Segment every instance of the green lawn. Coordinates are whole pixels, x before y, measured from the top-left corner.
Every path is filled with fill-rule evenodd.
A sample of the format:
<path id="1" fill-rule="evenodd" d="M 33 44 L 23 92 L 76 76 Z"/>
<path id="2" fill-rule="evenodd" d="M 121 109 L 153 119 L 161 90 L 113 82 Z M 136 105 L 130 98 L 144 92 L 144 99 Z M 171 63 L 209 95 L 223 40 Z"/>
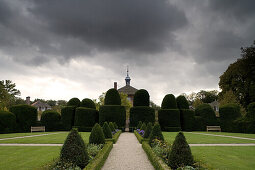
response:
<path id="1" fill-rule="evenodd" d="M 221 146 L 213 147 L 215 146 L 211 146 L 209 147 L 191 147 L 192 153 L 195 159 L 195 160 L 199 160 L 204 163 L 213 168 L 213 169 L 236 170 L 253 170 L 255 166 L 255 147 L 251 146 L 244 146 L 238 147 L 240 146 L 230 147 L 232 146 L 225 147 Z"/>
<path id="2" fill-rule="evenodd" d="M 209 134 L 220 135 L 233 136 L 237 137 L 250 138 L 255 139 L 255 134 L 251 134 L 239 133 L 235 133 L 221 132 L 194 132 L 197 133 L 204 133 Z"/>
<path id="3" fill-rule="evenodd" d="M 57 132 L 34 132 L 32 133 L 14 133 L 4 134 L 0 134 L 0 139 L 5 138 L 10 138 L 15 137 L 26 136 L 37 135 L 44 134 L 55 133 Z"/>
<path id="4" fill-rule="evenodd" d="M 12 169 L 13 170 L 18 170 L 16 169 L 22 170 L 22 169 L 26 170 L 31 169 L 35 169 L 44 165 L 51 161 L 59 156 L 59 154 L 61 147 L 51 146 L 39 147 L 31 146 L 27 147 L 17 146 L 0 146 L 0 169 L 8 170 Z"/>
<path id="5" fill-rule="evenodd" d="M 225 143 L 255 143 L 255 140 L 238 139 L 226 137 L 211 136 L 200 134 L 194 134 L 186 132 L 184 132 L 184 134 L 186 138 L 188 143 L 191 144 L 208 144 Z M 172 144 L 178 132 L 163 132 L 164 137 L 167 142 L 171 144 Z M 224 134 L 230 136 L 232 135 L 228 133 L 227 133 Z M 197 133 L 196 131 L 195 133 Z"/>
<path id="6" fill-rule="evenodd" d="M 36 144 L 63 144 L 69 132 L 61 132 L 58 134 L 52 134 L 44 136 L 39 136 L 24 138 L 20 139 L 16 139 L 0 140 L 0 143 L 18 143 L 25 144 L 29 143 Z M 86 144 L 87 143 L 89 142 L 89 138 L 90 132 L 80 132 L 80 133 L 82 137 Z M 0 136 L 2 135 L 4 134 L 0 134 Z"/>

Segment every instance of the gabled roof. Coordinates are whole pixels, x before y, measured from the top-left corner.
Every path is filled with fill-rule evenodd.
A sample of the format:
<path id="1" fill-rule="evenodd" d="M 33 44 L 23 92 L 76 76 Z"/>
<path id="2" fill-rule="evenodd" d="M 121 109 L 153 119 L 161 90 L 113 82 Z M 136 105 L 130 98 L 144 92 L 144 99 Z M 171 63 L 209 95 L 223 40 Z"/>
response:
<path id="1" fill-rule="evenodd" d="M 134 95 L 137 90 L 137 89 L 129 85 L 127 85 L 123 87 L 119 89 L 118 88 L 118 92 L 120 92 L 130 95 Z"/>
<path id="2" fill-rule="evenodd" d="M 39 100 L 38 101 L 32 104 L 32 106 L 37 107 L 37 108 L 40 107 L 44 107 L 47 108 L 45 107 L 49 108 L 52 107 L 46 103 L 44 103 Z"/>

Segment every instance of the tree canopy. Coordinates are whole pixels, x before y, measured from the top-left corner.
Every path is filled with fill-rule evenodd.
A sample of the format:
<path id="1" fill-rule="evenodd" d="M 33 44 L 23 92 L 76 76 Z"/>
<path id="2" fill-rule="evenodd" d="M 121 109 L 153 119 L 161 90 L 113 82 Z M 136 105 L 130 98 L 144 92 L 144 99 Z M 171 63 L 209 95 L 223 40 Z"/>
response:
<path id="1" fill-rule="evenodd" d="M 241 57 L 243 57 L 239 59 L 235 62 L 229 65 L 227 69 L 220 77 L 219 86 L 222 90 L 223 91 L 219 94 L 222 95 L 231 90 L 234 94 L 239 102 L 245 107 L 247 107 L 249 103 L 254 102 L 255 100 L 255 42 L 254 40 L 254 44 L 249 47 L 242 47 L 241 50 Z"/>

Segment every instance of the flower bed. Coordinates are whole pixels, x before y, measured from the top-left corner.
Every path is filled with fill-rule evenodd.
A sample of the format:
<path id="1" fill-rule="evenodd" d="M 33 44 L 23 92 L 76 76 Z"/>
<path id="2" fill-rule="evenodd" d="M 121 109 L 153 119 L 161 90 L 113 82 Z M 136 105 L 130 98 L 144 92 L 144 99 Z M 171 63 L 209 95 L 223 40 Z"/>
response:
<path id="1" fill-rule="evenodd" d="M 104 139 L 107 141 L 111 141 L 115 144 L 117 141 L 119 137 L 122 132 L 123 131 L 119 130 L 115 133 L 114 133 L 113 137 L 110 139 Z"/>
<path id="2" fill-rule="evenodd" d="M 144 135 L 144 130 L 136 129 L 138 130 L 134 130 L 134 133 L 138 140 L 141 145 L 143 141 L 147 141 L 150 139 L 145 138 L 144 139 L 142 135 Z"/>

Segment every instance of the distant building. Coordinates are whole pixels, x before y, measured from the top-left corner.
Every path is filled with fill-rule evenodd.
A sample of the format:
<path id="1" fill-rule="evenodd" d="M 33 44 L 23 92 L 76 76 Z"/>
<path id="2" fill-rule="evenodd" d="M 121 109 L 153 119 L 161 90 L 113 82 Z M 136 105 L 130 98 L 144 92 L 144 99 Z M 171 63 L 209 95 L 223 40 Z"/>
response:
<path id="1" fill-rule="evenodd" d="M 208 104 L 213 108 L 214 112 L 215 110 L 216 117 L 219 117 L 219 102 L 215 100 L 216 101 L 214 101 Z"/>
<path id="2" fill-rule="evenodd" d="M 131 103 L 132 107 L 133 105 L 134 95 L 137 90 L 137 89 L 131 86 L 130 84 L 131 78 L 129 76 L 129 71 L 127 67 L 127 75 L 125 79 L 126 83 L 126 86 L 122 87 L 118 89 L 117 88 L 117 82 L 114 82 L 114 87 L 117 91 L 118 90 L 119 93 L 122 93 L 127 94 L 128 97 L 127 98 Z"/>
<path id="3" fill-rule="evenodd" d="M 37 108 L 37 111 L 42 111 L 42 112 L 46 110 L 50 110 L 51 108 L 51 106 L 46 103 L 44 103 L 39 100 L 38 101 L 32 104 L 31 106 L 33 106 Z"/>

